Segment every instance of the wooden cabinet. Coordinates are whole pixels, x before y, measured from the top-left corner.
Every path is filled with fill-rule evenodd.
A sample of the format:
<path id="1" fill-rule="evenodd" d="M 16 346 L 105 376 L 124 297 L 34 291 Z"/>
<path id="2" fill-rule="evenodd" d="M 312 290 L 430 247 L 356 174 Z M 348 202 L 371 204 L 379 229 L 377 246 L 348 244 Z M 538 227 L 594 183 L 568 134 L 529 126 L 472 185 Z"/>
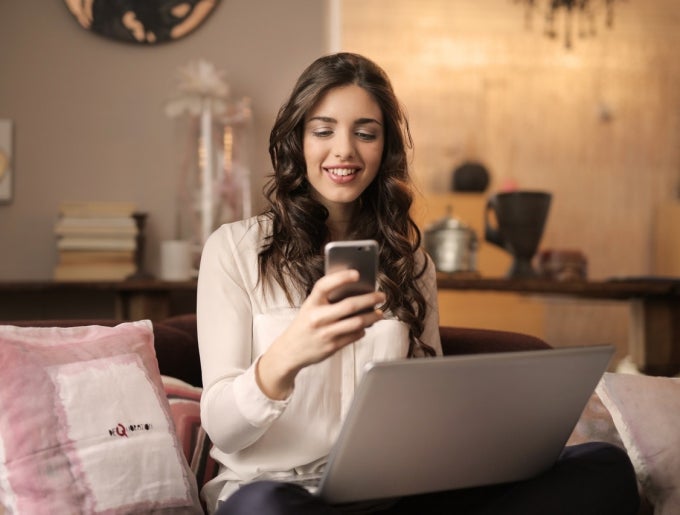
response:
<path id="1" fill-rule="evenodd" d="M 656 275 L 680 277 L 680 202 L 668 202 L 660 205 L 655 209 L 654 218 L 654 243 L 653 270 Z"/>
<path id="2" fill-rule="evenodd" d="M 108 319 L 131 320 L 148 319 L 156 321 L 178 314 L 196 312 L 196 281 L 131 280 L 127 281 L 84 281 L 62 282 L 50 281 L 12 281 L 0 282 L 0 320 Z"/>

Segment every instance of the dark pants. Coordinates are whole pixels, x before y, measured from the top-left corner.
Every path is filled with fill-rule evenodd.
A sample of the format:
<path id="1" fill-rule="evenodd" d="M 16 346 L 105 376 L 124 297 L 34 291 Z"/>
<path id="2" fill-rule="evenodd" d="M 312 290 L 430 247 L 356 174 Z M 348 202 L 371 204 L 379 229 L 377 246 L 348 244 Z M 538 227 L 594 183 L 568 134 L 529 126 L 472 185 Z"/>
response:
<path id="1" fill-rule="evenodd" d="M 588 443 L 582 445 L 567 447 L 556 464 L 546 472 L 528 480 L 500 485 L 409 496 L 399 499 L 390 507 L 371 512 L 390 515 L 456 514 L 577 515 L 617 515 L 636 514 L 640 505 L 634 469 L 626 453 L 618 447 L 602 443 Z M 216 513 L 220 515 L 336 515 L 348 512 L 341 506 L 327 504 L 298 485 L 272 481 L 258 481 L 243 486 L 223 503 Z"/>

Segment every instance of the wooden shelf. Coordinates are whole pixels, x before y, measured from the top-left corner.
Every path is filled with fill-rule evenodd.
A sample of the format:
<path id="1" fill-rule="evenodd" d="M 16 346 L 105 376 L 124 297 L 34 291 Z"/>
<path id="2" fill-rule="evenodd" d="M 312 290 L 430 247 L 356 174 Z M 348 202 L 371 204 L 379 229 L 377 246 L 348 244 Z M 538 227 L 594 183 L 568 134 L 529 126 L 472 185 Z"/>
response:
<path id="1" fill-rule="evenodd" d="M 458 277 L 454 274 L 438 273 L 437 280 L 439 289 L 469 290 L 482 291 L 511 292 L 526 294 L 555 295 L 563 295 L 593 299 L 626 300 L 636 298 L 663 297 L 680 298 L 680 279 L 656 277 L 622 278 L 599 281 L 559 281 L 540 279 L 473 278 L 467 277 Z"/>
<path id="2" fill-rule="evenodd" d="M 640 371 L 653 375 L 671 376 L 680 372 L 680 279 L 672 277 L 629 277 L 598 281 L 558 281 L 537 279 L 471 278 L 439 273 L 437 280 L 439 291 L 466 291 L 510 292 L 524 295 L 567 296 L 576 298 L 627 301 L 630 308 L 630 323 L 629 354 Z"/>
<path id="3" fill-rule="evenodd" d="M 178 293 L 194 299 L 190 310 L 195 312 L 195 303 L 196 281 L 166 281 L 151 279 L 142 280 L 112 281 L 59 281 L 49 280 L 45 281 L 21 280 L 0 282 L 0 297 L 7 302 L 11 302 L 14 297 L 28 298 L 32 304 L 46 306 L 41 312 L 47 312 L 49 317 L 60 317 L 60 312 L 53 308 L 63 298 L 65 302 L 83 302 L 87 303 L 88 299 L 99 300 L 104 296 L 103 303 L 108 297 L 112 299 L 108 311 L 110 317 L 123 320 L 149 319 L 153 321 L 159 321 L 171 315 L 171 301 Z M 86 314 L 77 318 L 87 318 Z"/>

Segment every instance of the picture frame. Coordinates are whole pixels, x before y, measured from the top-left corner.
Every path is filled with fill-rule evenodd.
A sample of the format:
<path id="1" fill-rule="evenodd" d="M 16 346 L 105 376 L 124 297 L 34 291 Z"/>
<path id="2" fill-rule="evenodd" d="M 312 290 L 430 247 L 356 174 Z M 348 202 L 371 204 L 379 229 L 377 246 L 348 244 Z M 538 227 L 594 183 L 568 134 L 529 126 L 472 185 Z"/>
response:
<path id="1" fill-rule="evenodd" d="M 12 158 L 12 121 L 8 119 L 0 119 L 0 205 L 12 202 L 14 172 Z"/>

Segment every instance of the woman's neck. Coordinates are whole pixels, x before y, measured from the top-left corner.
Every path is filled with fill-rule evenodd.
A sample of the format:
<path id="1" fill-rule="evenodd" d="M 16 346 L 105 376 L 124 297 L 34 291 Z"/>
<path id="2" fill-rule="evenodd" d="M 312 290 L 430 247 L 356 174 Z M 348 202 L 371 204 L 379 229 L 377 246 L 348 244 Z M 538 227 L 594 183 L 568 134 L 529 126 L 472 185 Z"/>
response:
<path id="1" fill-rule="evenodd" d="M 346 204 L 344 205 L 335 205 L 331 207 L 327 206 L 329 214 L 326 223 L 328 228 L 330 240 L 332 241 L 345 240 L 349 234 L 355 210 L 355 204 Z"/>
<path id="2" fill-rule="evenodd" d="M 334 241 L 345 240 L 349 232 L 349 220 L 335 221 L 327 220 L 327 225 L 329 233 L 329 240 Z"/>

